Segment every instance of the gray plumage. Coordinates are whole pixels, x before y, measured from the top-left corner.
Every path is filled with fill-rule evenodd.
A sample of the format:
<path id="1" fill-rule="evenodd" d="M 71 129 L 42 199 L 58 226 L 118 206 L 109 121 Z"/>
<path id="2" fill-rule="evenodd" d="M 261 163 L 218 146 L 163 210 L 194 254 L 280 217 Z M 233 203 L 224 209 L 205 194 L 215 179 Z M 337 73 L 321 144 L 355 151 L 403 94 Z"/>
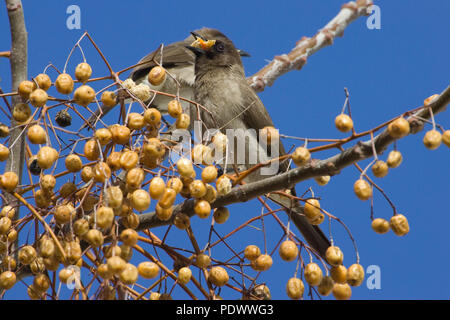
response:
<path id="1" fill-rule="evenodd" d="M 195 73 L 194 100 L 204 106 L 208 111 L 201 110 L 201 118 L 206 128 L 220 128 L 223 133 L 228 129 L 261 129 L 267 126 L 274 126 L 273 122 L 259 97 L 247 83 L 240 57 L 232 42 L 217 30 L 211 30 L 210 34 L 216 33 L 216 37 L 208 38 L 208 40 L 216 40 L 216 44 L 209 49 L 190 48 L 196 55 Z M 273 193 L 270 197 L 273 201 L 293 210 L 288 210 L 292 220 L 301 232 L 308 243 L 313 248 L 323 257 L 330 244 L 328 240 L 322 232 L 319 227 L 311 225 L 303 214 L 303 209 L 298 202 Z M 246 182 L 257 181 L 265 177 L 258 171 L 246 178 Z M 254 138 L 257 148 L 264 148 L 258 140 L 258 135 L 253 135 L 248 139 L 249 146 Z M 284 146 L 279 140 L 279 156 L 285 154 Z M 288 163 L 285 161 L 280 164 L 280 171 L 286 171 Z M 246 164 L 239 168 L 248 169 L 255 164 Z M 246 150 L 249 154 L 258 150 Z M 235 150 L 234 158 L 238 152 L 243 150 Z M 290 192 L 295 195 L 294 187 Z"/>

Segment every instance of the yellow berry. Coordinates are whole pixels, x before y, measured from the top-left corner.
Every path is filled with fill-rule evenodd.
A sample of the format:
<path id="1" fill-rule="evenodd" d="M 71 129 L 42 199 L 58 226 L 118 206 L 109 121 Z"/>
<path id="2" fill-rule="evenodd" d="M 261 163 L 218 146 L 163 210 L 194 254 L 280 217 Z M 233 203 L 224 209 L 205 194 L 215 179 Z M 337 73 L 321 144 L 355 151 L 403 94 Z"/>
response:
<path id="1" fill-rule="evenodd" d="M 343 261 L 344 256 L 342 252 L 339 247 L 335 246 L 331 246 L 326 250 L 325 257 L 326 255 L 326 259 L 330 265 L 335 266 L 341 265 Z"/>
<path id="2" fill-rule="evenodd" d="M 293 261 L 298 255 L 298 250 L 297 246 L 294 241 L 286 240 L 281 243 L 279 250 L 280 257 L 285 261 Z"/>
<path id="3" fill-rule="evenodd" d="M 401 152 L 396 150 L 391 150 L 388 156 L 387 163 L 388 167 L 393 168 L 395 168 L 399 166 L 403 160 Z"/>
<path id="4" fill-rule="evenodd" d="M 299 147 L 295 149 L 295 150 L 292 154 L 292 159 L 297 166 L 301 166 L 309 162 L 311 157 L 310 153 L 308 149 L 303 147 Z"/>
<path id="5" fill-rule="evenodd" d="M 162 84 L 165 80 L 166 76 L 166 72 L 164 68 L 159 66 L 156 66 L 152 68 L 148 75 L 148 81 L 154 86 L 158 86 Z"/>
<path id="6" fill-rule="evenodd" d="M 368 200 L 372 195 L 372 189 L 368 182 L 362 179 L 358 179 L 354 184 L 354 191 L 357 196 L 360 200 Z"/>
<path id="7" fill-rule="evenodd" d="M 437 149 L 440 145 L 442 141 L 442 136 L 439 131 L 435 130 L 429 130 L 425 135 L 423 139 L 423 144 L 424 142 L 425 147 L 431 150 Z"/>
<path id="8" fill-rule="evenodd" d="M 37 108 L 42 107 L 44 106 L 48 99 L 48 95 L 47 95 L 46 91 L 45 91 L 41 89 L 36 89 L 29 95 L 30 102 L 33 106 Z"/>
<path id="9" fill-rule="evenodd" d="M 353 264 L 348 268 L 347 273 L 347 283 L 351 286 L 357 286 L 361 285 L 361 284 L 364 279 L 364 271 L 363 267 L 359 264 Z"/>
<path id="10" fill-rule="evenodd" d="M 339 266 L 332 266 L 330 273 L 333 280 L 337 283 L 345 283 L 347 279 L 347 269 L 346 267 L 342 265 L 337 265 Z"/>
<path id="11" fill-rule="evenodd" d="M 244 251 L 244 257 L 249 260 L 252 261 L 256 260 L 261 254 L 260 248 L 255 245 L 250 245 L 246 247 Z"/>
<path id="12" fill-rule="evenodd" d="M 343 284 L 335 283 L 332 290 L 333 296 L 338 300 L 348 300 L 351 296 L 352 290 L 351 292 L 351 287 L 346 283 Z"/>
<path id="13" fill-rule="evenodd" d="M 298 300 L 298 299 L 302 298 L 304 291 L 304 285 L 300 278 L 293 277 L 288 280 L 286 287 L 286 291 L 289 298 Z"/>
<path id="14" fill-rule="evenodd" d="M 40 73 L 42 74 L 37 75 L 34 79 L 36 82 L 39 88 L 46 91 L 50 88 L 51 84 L 51 82 L 50 77 L 46 74 Z"/>
<path id="15" fill-rule="evenodd" d="M 228 219 L 230 214 L 228 208 L 224 207 L 220 207 L 215 209 L 213 214 L 214 220 L 216 223 L 221 224 L 225 223 Z"/>
<path id="16" fill-rule="evenodd" d="M 379 160 L 377 161 L 376 161 L 372 167 L 372 172 L 374 175 L 375 176 L 380 178 L 386 176 L 388 172 L 388 166 L 385 161 Z"/>
<path id="17" fill-rule="evenodd" d="M 74 95 L 74 99 L 76 103 L 80 105 L 85 107 L 91 103 L 94 100 L 95 96 L 95 92 L 90 86 L 86 85 L 82 85 L 75 90 Z"/>
<path id="18" fill-rule="evenodd" d="M 63 73 L 57 77 L 57 78 L 55 82 L 55 86 L 58 92 L 62 94 L 69 94 L 73 91 L 74 85 L 73 79 L 72 78 L 69 74 Z"/>
<path id="19" fill-rule="evenodd" d="M 397 139 L 405 136 L 409 134 L 410 130 L 410 125 L 408 121 L 402 117 L 400 117 L 395 120 L 389 124 L 387 129 L 390 136 Z"/>
<path id="20" fill-rule="evenodd" d="M 334 280 L 330 277 L 332 276 L 324 276 L 318 286 L 318 292 L 323 296 L 327 296 L 331 293 L 334 286 Z"/>
<path id="21" fill-rule="evenodd" d="M 387 233 L 389 230 L 390 229 L 389 222 L 384 219 L 380 218 L 377 218 L 373 220 L 371 226 L 372 228 L 376 233 L 383 234 Z"/>
<path id="22" fill-rule="evenodd" d="M 92 70 L 91 66 L 87 63 L 85 62 L 83 62 L 78 64 L 75 70 L 75 76 L 79 81 L 84 83 L 85 82 L 90 78 L 92 74 Z"/>
<path id="23" fill-rule="evenodd" d="M 138 271 L 139 273 L 143 278 L 150 279 L 154 278 L 159 274 L 160 270 L 159 266 L 155 263 L 148 261 L 144 262 L 143 262 L 138 265 Z"/>
<path id="24" fill-rule="evenodd" d="M 409 226 L 407 218 L 404 215 L 400 214 L 395 214 L 390 220 L 390 227 L 395 234 L 399 236 L 402 236 L 406 235 L 409 231 Z"/>
<path id="25" fill-rule="evenodd" d="M 339 114 L 335 119 L 335 125 L 338 130 L 342 132 L 346 132 L 350 131 L 353 127 L 353 122 L 351 118 L 348 115 L 344 114 Z"/>
<path id="26" fill-rule="evenodd" d="M 322 280 L 323 274 L 321 268 L 315 263 L 309 263 L 305 268 L 304 273 L 305 279 L 308 284 L 312 286 L 316 286 L 320 284 Z"/>
<path id="27" fill-rule="evenodd" d="M 229 278 L 227 271 L 223 268 L 219 266 L 211 268 L 211 269 L 208 276 L 208 281 L 209 281 L 213 284 L 220 287 L 225 285 L 228 282 Z"/>
<path id="28" fill-rule="evenodd" d="M 114 92 L 110 91 L 104 91 L 101 96 L 101 101 L 103 104 L 104 105 L 108 107 L 114 107 L 117 103 L 116 96 Z"/>

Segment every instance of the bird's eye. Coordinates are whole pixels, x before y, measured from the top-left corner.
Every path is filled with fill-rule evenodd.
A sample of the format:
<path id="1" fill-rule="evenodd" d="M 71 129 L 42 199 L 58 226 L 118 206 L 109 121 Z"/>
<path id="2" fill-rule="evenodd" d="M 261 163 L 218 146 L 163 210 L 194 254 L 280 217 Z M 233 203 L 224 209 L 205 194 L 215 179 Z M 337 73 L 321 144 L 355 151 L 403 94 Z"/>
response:
<path id="1" fill-rule="evenodd" d="M 216 50 L 219 52 L 223 52 L 225 49 L 225 47 L 223 43 L 220 43 L 216 44 Z"/>

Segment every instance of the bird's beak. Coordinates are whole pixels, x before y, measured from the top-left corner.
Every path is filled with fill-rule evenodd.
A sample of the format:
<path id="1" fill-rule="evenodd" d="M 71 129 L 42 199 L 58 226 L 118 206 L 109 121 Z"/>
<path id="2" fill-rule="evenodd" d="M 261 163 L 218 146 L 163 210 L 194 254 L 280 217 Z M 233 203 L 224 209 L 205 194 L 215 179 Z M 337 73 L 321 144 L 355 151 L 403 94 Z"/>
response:
<path id="1" fill-rule="evenodd" d="M 251 55 L 247 52 L 243 50 L 239 49 L 237 49 L 238 52 L 241 57 L 251 57 Z"/>
<path id="2" fill-rule="evenodd" d="M 205 50 L 202 49 L 194 46 L 184 46 L 188 49 L 193 52 L 196 56 L 200 56 L 206 53 Z"/>
<path id="3" fill-rule="evenodd" d="M 199 38 L 205 41 L 207 41 L 207 39 L 206 39 L 202 36 L 196 32 L 191 31 L 190 33 L 191 33 L 195 40 L 197 40 Z"/>

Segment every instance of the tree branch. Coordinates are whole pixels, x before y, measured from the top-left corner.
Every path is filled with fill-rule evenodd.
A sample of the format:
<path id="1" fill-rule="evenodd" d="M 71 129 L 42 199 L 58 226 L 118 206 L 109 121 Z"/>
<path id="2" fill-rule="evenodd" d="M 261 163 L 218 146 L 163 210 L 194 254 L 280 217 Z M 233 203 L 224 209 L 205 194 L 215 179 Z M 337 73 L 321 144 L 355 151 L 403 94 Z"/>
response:
<path id="1" fill-rule="evenodd" d="M 312 38 L 304 37 L 297 42 L 295 47 L 287 54 L 283 54 L 279 56 L 275 56 L 271 62 L 255 74 L 247 78 L 247 81 L 256 92 L 264 91 L 266 86 L 271 86 L 277 78 L 286 73 L 293 70 L 300 70 L 306 64 L 307 58 L 319 50 L 329 45 L 333 44 L 333 41 L 336 36 L 342 36 L 345 29 L 351 22 L 364 15 L 368 15 L 368 9 L 372 4 L 372 0 L 359 0 L 355 2 L 351 1 L 343 5 L 340 11 L 324 28 L 320 29 L 316 35 Z"/>
<path id="2" fill-rule="evenodd" d="M 22 4 L 20 0 L 5 0 L 7 10 L 10 24 L 11 38 L 11 46 L 10 61 L 12 81 L 11 91 L 16 91 L 20 83 L 27 79 L 27 32 L 25 26 L 24 16 Z M 24 129 L 17 125 L 16 121 L 12 118 L 10 127 L 13 128 L 10 133 L 9 143 L 11 144 L 18 139 L 18 140 L 10 150 L 10 156 L 7 161 L 5 171 L 11 171 L 16 173 L 19 178 L 19 184 L 21 184 L 25 157 L 25 135 L 20 132 Z M 15 220 L 19 215 L 19 207 L 17 199 L 7 192 L 5 196 L 10 205 L 16 207 L 16 213 Z M 22 101 L 19 95 L 11 96 L 12 106 Z"/>
<path id="3" fill-rule="evenodd" d="M 372 141 L 360 141 L 355 145 L 327 159 L 314 161 L 309 164 L 266 179 L 233 188 L 230 193 L 217 198 L 211 205 L 212 208 L 229 205 L 234 203 L 245 202 L 262 195 L 272 192 L 290 187 L 302 181 L 312 178 L 325 175 L 336 175 L 344 168 L 357 162 L 373 156 L 372 145 Z M 422 130 L 423 126 L 423 121 L 417 118 L 429 119 L 431 115 L 428 108 L 431 108 L 434 114 L 442 112 L 450 101 L 450 85 L 433 102 L 429 104 L 427 108 L 423 108 L 406 118 L 410 122 L 411 132 L 416 133 Z M 172 218 L 167 221 L 160 221 L 154 212 L 139 215 L 140 222 L 138 230 L 146 229 L 171 224 L 175 215 L 180 212 L 192 217 L 194 214 L 194 199 L 189 199 L 175 206 L 173 212 Z M 377 152 L 380 153 L 396 140 L 385 130 L 373 138 Z"/>

